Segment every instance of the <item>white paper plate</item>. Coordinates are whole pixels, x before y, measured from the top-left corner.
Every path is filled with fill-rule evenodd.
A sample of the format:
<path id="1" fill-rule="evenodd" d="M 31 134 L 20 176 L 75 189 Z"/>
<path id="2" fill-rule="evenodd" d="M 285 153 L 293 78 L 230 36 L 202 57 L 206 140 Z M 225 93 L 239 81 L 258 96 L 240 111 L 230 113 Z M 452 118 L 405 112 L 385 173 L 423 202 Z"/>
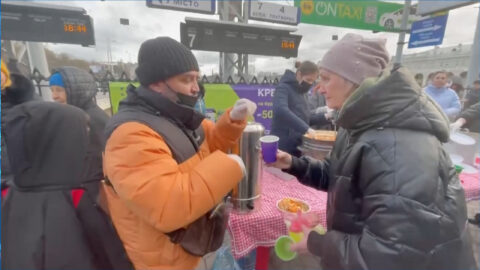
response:
<path id="1" fill-rule="evenodd" d="M 458 164 L 464 168 L 462 172 L 462 173 L 466 173 L 470 174 L 477 173 L 478 171 L 477 169 L 467 164 L 461 163 L 463 164 Z"/>
<path id="2" fill-rule="evenodd" d="M 450 154 L 450 157 L 453 164 L 458 164 L 463 163 L 461 162 L 465 159 L 461 156 L 456 154 Z"/>
<path id="3" fill-rule="evenodd" d="M 467 135 L 457 132 L 450 134 L 450 140 L 456 143 L 463 145 L 471 145 L 475 144 L 475 140 L 471 137 Z"/>

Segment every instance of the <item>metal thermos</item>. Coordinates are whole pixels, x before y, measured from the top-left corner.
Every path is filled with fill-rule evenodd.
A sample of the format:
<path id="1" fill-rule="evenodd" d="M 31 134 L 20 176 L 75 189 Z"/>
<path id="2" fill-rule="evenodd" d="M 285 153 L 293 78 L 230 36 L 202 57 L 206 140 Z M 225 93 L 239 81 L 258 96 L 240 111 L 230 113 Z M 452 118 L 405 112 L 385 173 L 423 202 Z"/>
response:
<path id="1" fill-rule="evenodd" d="M 258 208 L 259 206 L 259 199 L 261 195 L 260 186 L 260 182 L 262 175 L 262 162 L 260 154 L 260 144 L 259 140 L 264 134 L 264 127 L 259 123 L 249 122 L 244 130 L 239 143 L 239 154 L 245 164 L 246 170 L 246 175 L 233 190 L 232 195 L 232 200 L 234 211 L 242 213 L 248 213 Z"/>

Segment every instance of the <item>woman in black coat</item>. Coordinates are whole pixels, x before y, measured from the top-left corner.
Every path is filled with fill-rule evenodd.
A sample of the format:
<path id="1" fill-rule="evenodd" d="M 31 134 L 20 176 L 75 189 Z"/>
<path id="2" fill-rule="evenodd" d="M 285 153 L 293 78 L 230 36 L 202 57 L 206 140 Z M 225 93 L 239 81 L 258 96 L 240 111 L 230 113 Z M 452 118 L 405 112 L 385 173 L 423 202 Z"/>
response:
<path id="1" fill-rule="evenodd" d="M 324 114 L 311 114 L 308 103 L 308 92 L 312 87 L 318 77 L 318 67 L 313 63 L 309 61 L 301 62 L 297 62 L 296 65 L 297 70 L 295 74 L 292 70 L 286 70 L 275 90 L 273 101 L 273 114 L 271 134 L 279 137 L 279 149 L 296 156 L 300 156 L 300 152 L 297 148 L 301 143 L 303 134 L 314 131 L 309 127 L 311 125 L 328 123 Z"/>
<path id="2" fill-rule="evenodd" d="M 408 70 L 402 67 L 390 71 L 386 67 L 389 59 L 384 40 L 364 38 L 358 35 L 348 34 L 324 56 L 320 65 L 321 91 L 325 96 L 328 107 L 340 110 L 336 123 L 340 128 L 330 157 L 324 160 L 315 160 L 306 157 L 296 158 L 284 152 L 277 153 L 277 162 L 271 165 L 285 170 L 294 175 L 304 184 L 328 192 L 327 217 L 327 233 L 323 235 L 313 231 L 299 244 L 292 247 L 297 250 L 307 250 L 321 258 L 323 269 L 477 269 L 473 255 L 468 227 L 465 195 L 449 156 L 441 145 L 449 140 L 449 121 L 437 104 L 424 93 Z"/>
<path id="3" fill-rule="evenodd" d="M 8 156 L 14 177 L 2 204 L 1 214 L 2 246 L 2 269 L 133 269 L 122 244 L 109 219 L 96 204 L 96 198 L 84 191 L 82 178 L 88 142 L 88 116 L 81 110 L 72 106 L 40 101 L 33 101 L 21 104 L 11 109 L 4 120 L 6 144 L 10 150 Z"/>

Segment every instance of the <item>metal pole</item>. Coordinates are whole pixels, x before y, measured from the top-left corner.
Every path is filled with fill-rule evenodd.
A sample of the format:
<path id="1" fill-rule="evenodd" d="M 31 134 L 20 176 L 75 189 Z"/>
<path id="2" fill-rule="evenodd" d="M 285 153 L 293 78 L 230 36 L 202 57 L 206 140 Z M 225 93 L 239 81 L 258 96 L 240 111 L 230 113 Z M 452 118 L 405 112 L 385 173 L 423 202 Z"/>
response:
<path id="1" fill-rule="evenodd" d="M 467 87 L 471 89 L 473 87 L 473 83 L 474 81 L 479 79 L 479 56 L 480 58 L 479 51 L 480 49 L 479 44 L 479 40 L 478 40 L 480 37 L 479 33 L 480 29 L 480 7 L 477 16 L 477 22 L 476 27 L 473 44 L 471 50 L 471 55 L 468 73 L 467 74 L 467 79 L 466 83 Z"/>
<path id="2" fill-rule="evenodd" d="M 43 44 L 38 42 L 26 42 L 27 52 L 28 52 L 28 56 L 30 67 L 30 72 L 34 72 L 33 71 L 35 67 L 40 73 L 42 75 L 46 78 L 50 77 L 50 73 Z M 42 91 L 41 92 L 39 88 L 39 93 L 45 101 L 52 101 L 51 92 L 49 91 Z M 47 84 L 46 82 L 43 83 Z"/>
<path id="3" fill-rule="evenodd" d="M 220 53 L 220 75 L 223 82 L 226 82 L 229 76 L 233 77 L 235 64 L 235 54 L 229 53 Z M 230 18 L 230 0 L 223 0 L 222 3 L 223 7 L 220 11 L 220 20 L 223 21 L 233 21 L 233 18 Z"/>
<path id="4" fill-rule="evenodd" d="M 407 29 L 408 17 L 410 12 L 411 0 L 405 0 L 405 2 L 402 16 L 401 31 L 398 38 L 397 47 L 394 63 L 395 66 L 401 64 L 402 59 L 403 47 L 405 43 L 405 38 Z"/>
<path id="5" fill-rule="evenodd" d="M 247 81 L 247 77 L 249 73 L 248 70 L 249 59 L 248 54 L 244 54 L 243 57 L 243 66 L 242 75 Z M 249 14 L 249 1 L 245 0 L 244 0 L 243 11 L 243 23 L 248 24 Z"/>

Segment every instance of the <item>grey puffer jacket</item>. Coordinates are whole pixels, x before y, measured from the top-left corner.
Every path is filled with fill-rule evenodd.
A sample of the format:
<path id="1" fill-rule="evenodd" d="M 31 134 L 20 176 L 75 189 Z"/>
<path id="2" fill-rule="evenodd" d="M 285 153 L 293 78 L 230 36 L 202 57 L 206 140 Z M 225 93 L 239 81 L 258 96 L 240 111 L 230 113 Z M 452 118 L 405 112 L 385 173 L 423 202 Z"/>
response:
<path id="1" fill-rule="evenodd" d="M 87 72 L 81 69 L 74 67 L 62 67 L 54 71 L 61 74 L 65 86 L 67 97 L 67 103 L 83 110 L 89 115 L 89 122 L 90 132 L 88 149 L 87 154 L 87 159 L 84 178 L 84 182 L 96 182 L 103 179 L 102 158 L 102 153 L 104 149 L 104 142 L 103 138 L 104 134 L 104 130 L 109 117 L 99 106 L 94 103 L 94 98 L 97 92 L 97 85 L 92 76 Z"/>
<path id="2" fill-rule="evenodd" d="M 308 247 L 311 253 L 321 256 L 323 269 L 478 269 L 474 260 L 467 223 L 467 213 L 464 192 L 448 155 L 441 145 L 449 139 L 448 120 L 443 112 L 417 85 L 413 77 L 404 67 L 390 73 L 384 72 L 381 78 L 368 78 L 349 98 L 340 111 L 337 123 L 341 127 L 330 158 L 322 162 L 306 158 L 295 158 L 289 172 L 297 176 L 302 183 L 328 192 L 327 222 L 329 231 L 323 236 L 313 232 L 309 234 Z"/>

